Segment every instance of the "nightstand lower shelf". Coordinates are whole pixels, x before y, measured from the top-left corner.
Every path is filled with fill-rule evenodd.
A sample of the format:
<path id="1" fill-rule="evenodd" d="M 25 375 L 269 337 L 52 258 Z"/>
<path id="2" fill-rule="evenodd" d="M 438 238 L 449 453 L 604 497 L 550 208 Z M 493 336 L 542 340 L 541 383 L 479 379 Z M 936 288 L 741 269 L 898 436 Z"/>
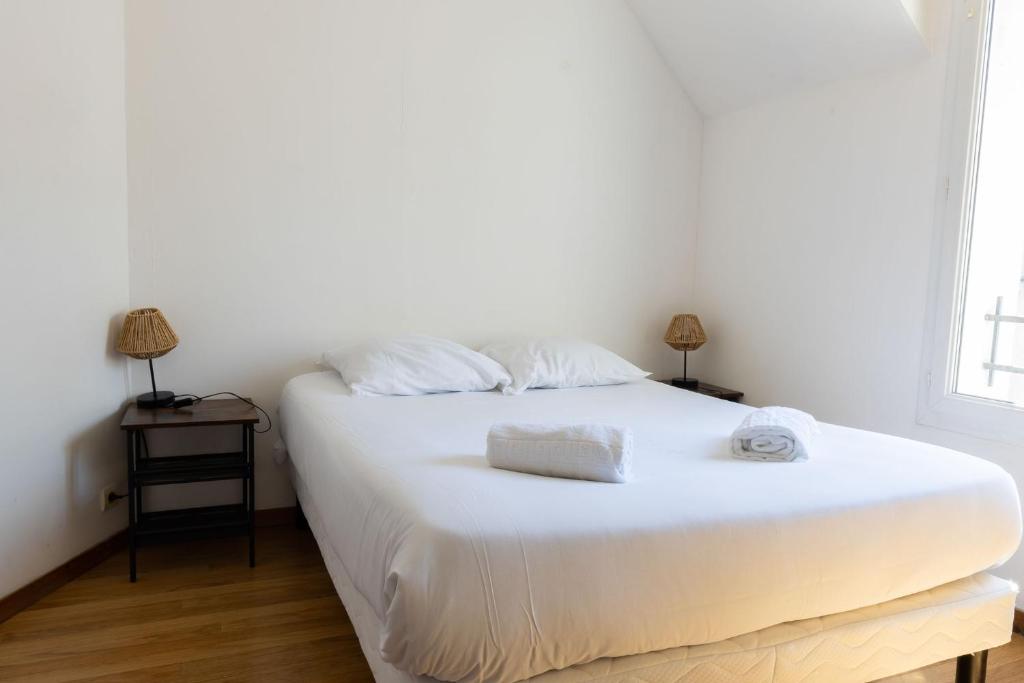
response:
<path id="1" fill-rule="evenodd" d="M 210 506 L 141 513 L 135 531 L 138 540 L 158 537 L 162 540 L 179 536 L 193 537 L 199 534 L 222 535 L 233 532 L 240 533 L 247 532 L 249 527 L 249 511 L 242 505 L 232 505 Z"/>

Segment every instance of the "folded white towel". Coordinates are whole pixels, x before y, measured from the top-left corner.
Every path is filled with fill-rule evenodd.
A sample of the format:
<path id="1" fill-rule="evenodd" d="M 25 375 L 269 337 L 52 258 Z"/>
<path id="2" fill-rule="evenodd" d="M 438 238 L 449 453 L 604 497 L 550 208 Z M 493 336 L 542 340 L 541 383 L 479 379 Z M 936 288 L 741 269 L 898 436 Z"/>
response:
<path id="1" fill-rule="evenodd" d="M 632 458 L 632 432 L 627 428 L 596 424 L 558 425 L 501 423 L 492 426 L 487 437 L 487 460 L 492 467 L 540 475 L 624 484 L 631 478 Z"/>
<path id="2" fill-rule="evenodd" d="M 763 461 L 784 462 L 808 459 L 810 446 L 814 436 L 820 433 L 817 423 L 810 414 L 791 408 L 773 406 L 752 411 L 732 434 L 732 452 L 735 457 Z"/>

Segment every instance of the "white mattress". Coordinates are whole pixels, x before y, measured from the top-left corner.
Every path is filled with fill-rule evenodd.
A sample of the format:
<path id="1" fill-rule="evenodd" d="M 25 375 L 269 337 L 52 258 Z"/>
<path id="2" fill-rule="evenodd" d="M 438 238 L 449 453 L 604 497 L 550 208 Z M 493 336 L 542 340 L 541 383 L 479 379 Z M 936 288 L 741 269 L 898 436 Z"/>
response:
<path id="1" fill-rule="evenodd" d="M 1010 639 L 1017 587 L 1009 581 L 981 573 L 930 590 L 841 614 L 778 625 L 723 641 L 616 658 L 605 658 L 532 677 L 530 683 L 765 683 L 861 683 L 919 668 L 946 659 L 1003 645 Z M 355 588 L 327 538 L 325 525 L 300 476 L 292 469 L 292 480 L 329 572 L 348 613 L 376 683 L 434 683 L 437 679 L 409 674 L 381 660 L 377 645 L 382 625 L 367 602 Z"/>
<path id="2" fill-rule="evenodd" d="M 924 591 L 974 574 L 1005 561 L 1020 541 L 1020 514 L 1015 484 L 1005 472 L 991 463 L 935 446 L 824 424 L 811 462 L 782 464 L 739 461 L 728 457 L 728 435 L 749 408 L 651 382 L 596 388 L 529 392 L 516 398 L 492 393 L 373 398 L 352 398 L 336 372 L 303 375 L 287 384 L 281 406 L 283 430 L 293 464 L 324 521 L 326 541 L 379 624 L 379 658 L 404 671 L 445 680 L 513 681 L 595 660 L 724 641 L 778 624 L 855 610 Z M 621 485 L 544 478 L 488 468 L 483 457 L 486 430 L 495 421 L 605 421 L 632 427 L 635 439 L 635 481 Z"/>

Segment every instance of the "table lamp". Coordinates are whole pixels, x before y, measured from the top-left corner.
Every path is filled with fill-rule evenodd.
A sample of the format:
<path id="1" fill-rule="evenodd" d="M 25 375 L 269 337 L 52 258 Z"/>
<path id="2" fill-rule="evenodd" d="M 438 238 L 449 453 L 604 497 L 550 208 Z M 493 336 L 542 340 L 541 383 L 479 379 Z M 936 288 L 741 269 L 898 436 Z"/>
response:
<path id="1" fill-rule="evenodd" d="M 698 379 L 687 378 L 687 355 L 689 351 L 695 350 L 704 344 L 707 339 L 698 317 L 694 314 L 677 314 L 672 318 L 664 337 L 664 342 L 673 348 L 684 352 L 684 370 L 683 377 L 672 378 L 672 385 L 679 387 L 693 389 L 698 387 Z"/>
<path id="2" fill-rule="evenodd" d="M 157 391 L 153 366 L 153 359 L 164 355 L 176 347 L 180 340 L 158 308 L 140 308 L 128 312 L 123 323 L 116 345 L 117 351 L 134 358 L 148 360 L 152 391 L 138 395 L 136 403 L 139 408 L 148 409 L 170 406 L 174 401 L 174 393 L 170 391 Z"/>

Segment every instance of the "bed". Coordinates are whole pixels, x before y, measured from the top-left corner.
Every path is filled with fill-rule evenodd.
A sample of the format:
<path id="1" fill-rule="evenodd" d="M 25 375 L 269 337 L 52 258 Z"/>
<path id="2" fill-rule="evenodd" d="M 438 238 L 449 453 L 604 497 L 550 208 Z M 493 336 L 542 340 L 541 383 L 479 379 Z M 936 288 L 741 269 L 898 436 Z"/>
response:
<path id="1" fill-rule="evenodd" d="M 807 463 L 769 464 L 735 460 L 728 455 L 728 434 L 751 408 L 648 381 L 613 386 L 529 391 L 517 397 L 490 392 L 401 397 L 352 397 L 338 374 L 326 372 L 298 376 L 286 385 L 279 411 L 295 490 L 377 681 L 652 681 L 868 681 L 999 645 L 1009 640 L 1017 586 L 984 572 L 1006 561 L 1019 544 L 1021 522 L 1017 490 L 1010 476 L 992 463 L 932 445 L 826 424 Z M 498 420 L 549 422 L 597 421 L 630 426 L 635 440 L 634 482 L 622 485 L 547 478 L 488 468 L 484 456 L 486 429 Z"/>

